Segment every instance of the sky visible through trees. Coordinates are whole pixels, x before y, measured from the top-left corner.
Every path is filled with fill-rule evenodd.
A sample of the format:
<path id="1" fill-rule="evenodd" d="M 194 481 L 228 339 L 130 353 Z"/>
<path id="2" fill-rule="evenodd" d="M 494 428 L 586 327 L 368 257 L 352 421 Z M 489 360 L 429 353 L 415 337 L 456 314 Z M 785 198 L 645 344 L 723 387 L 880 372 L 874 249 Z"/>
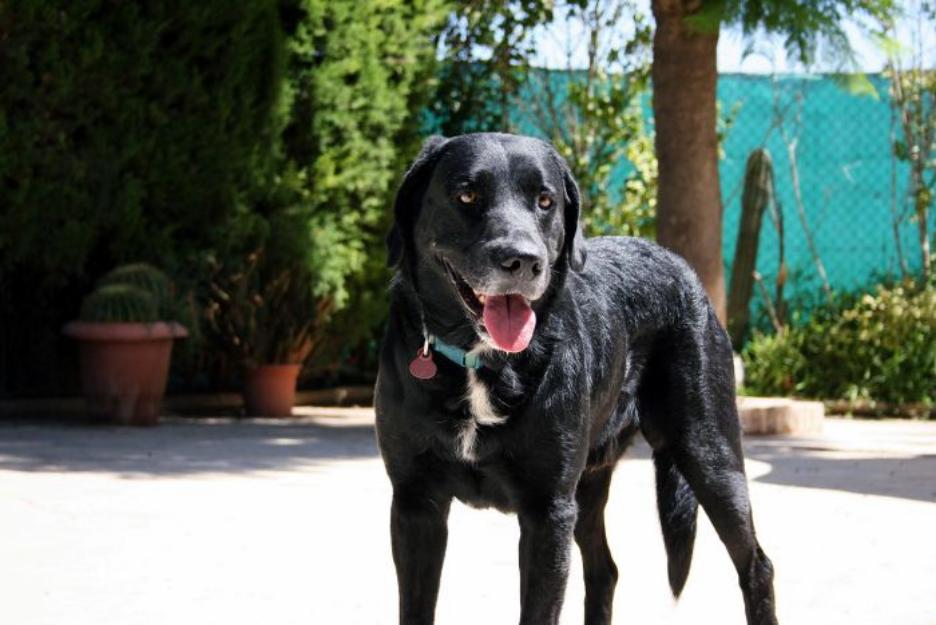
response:
<path id="1" fill-rule="evenodd" d="M 825 72 L 853 71 L 882 72 L 886 59 L 885 53 L 869 34 L 866 26 L 856 21 L 850 21 L 844 25 L 852 46 L 855 62 L 854 67 L 842 66 L 841 60 L 819 61 L 809 68 L 805 68 L 795 60 L 787 58 L 782 41 L 777 37 L 761 35 L 752 39 L 743 37 L 739 28 L 730 26 L 722 28 L 718 48 L 718 69 L 720 73 L 751 73 L 760 74 L 801 72 L 807 70 Z M 571 32 L 560 12 L 553 24 L 538 31 L 535 36 L 539 52 L 533 64 L 557 69 L 566 67 L 566 41 L 584 41 L 581 33 Z M 936 68 L 936 28 L 921 28 L 923 57 L 931 59 L 930 68 Z M 914 25 L 911 16 L 898 20 L 898 40 L 909 46 L 913 38 Z M 585 66 L 585 50 L 583 44 L 572 59 L 580 66 Z M 650 15 L 649 0 L 635 0 L 636 7 L 646 15 Z"/>

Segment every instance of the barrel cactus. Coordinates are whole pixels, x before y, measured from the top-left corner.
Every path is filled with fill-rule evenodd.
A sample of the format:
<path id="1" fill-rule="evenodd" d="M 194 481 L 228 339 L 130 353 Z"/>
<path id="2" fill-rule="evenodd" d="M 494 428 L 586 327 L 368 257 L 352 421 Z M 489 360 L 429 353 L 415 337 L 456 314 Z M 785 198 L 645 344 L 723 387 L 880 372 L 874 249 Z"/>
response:
<path id="1" fill-rule="evenodd" d="M 154 425 L 159 421 L 161 400 L 166 388 L 174 339 L 182 338 L 188 335 L 187 329 L 163 312 L 173 307 L 171 282 L 162 272 L 148 265 L 134 264 L 120 267 L 101 278 L 96 287 L 82 302 L 79 319 L 63 326 L 63 333 L 79 341 L 79 358 L 83 391 L 87 399 L 89 414 L 123 424 Z"/>
<path id="2" fill-rule="evenodd" d="M 173 317 L 174 299 L 174 288 L 172 282 L 165 273 L 148 263 L 139 262 L 118 266 L 100 278 L 97 284 L 98 288 L 114 285 L 127 285 L 135 287 L 151 295 L 155 300 L 157 307 L 157 312 L 164 320 Z"/>
<path id="3" fill-rule="evenodd" d="M 96 289 L 83 300 L 80 317 L 82 321 L 110 323 L 151 323 L 159 320 L 159 308 L 156 298 L 151 294 L 139 287 L 127 284 L 105 284 Z"/>

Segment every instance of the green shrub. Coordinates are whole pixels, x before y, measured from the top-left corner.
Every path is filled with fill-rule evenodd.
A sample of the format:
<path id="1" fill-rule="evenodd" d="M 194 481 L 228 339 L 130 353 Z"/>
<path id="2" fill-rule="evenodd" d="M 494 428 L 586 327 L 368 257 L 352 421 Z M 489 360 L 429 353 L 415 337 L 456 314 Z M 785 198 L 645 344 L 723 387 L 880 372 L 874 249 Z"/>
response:
<path id="1" fill-rule="evenodd" d="M 335 311 L 346 307 L 350 297 L 349 282 L 366 270 L 366 258 L 382 247 L 392 192 L 415 146 L 411 143 L 418 117 L 418 103 L 423 99 L 434 54 L 431 34 L 445 16 L 441 0 L 297 0 L 294 7 L 302 17 L 288 40 L 289 51 L 286 86 L 288 118 L 281 135 L 283 160 L 277 179 L 281 192 L 277 202 L 295 215 L 304 215 L 308 234 L 304 250 L 317 297 L 333 299 Z"/>
<path id="2" fill-rule="evenodd" d="M 308 243 L 303 223 L 294 216 L 277 215 L 272 221 L 258 225 L 254 246 L 241 250 L 232 249 L 220 256 L 210 256 L 205 259 L 208 273 L 202 306 L 207 336 L 218 351 L 223 352 L 228 368 L 254 367 L 264 364 L 303 363 L 316 347 L 328 318 L 330 299 L 316 299 L 314 292 L 315 283 L 303 261 L 303 252 Z"/>
<path id="3" fill-rule="evenodd" d="M 936 289 L 932 285 L 922 286 L 909 281 L 889 287 L 879 286 L 874 293 L 856 297 L 842 298 L 839 302 L 816 309 L 802 325 L 790 327 L 773 336 L 757 332 L 744 351 L 746 391 L 756 394 L 788 394 L 822 399 L 869 400 L 898 404 L 911 403 L 933 404 L 936 399 Z"/>
<path id="4" fill-rule="evenodd" d="M 157 262 L 172 278 L 189 309 L 175 314 L 194 334 L 185 344 L 188 357 L 173 359 L 175 375 L 208 387 L 216 383 L 214 363 L 225 351 L 201 339 L 191 309 L 204 298 L 197 292 L 211 274 L 205 258 L 241 254 L 262 245 L 275 267 L 291 266 L 315 297 L 315 308 L 296 311 L 315 317 L 315 310 L 341 310 L 342 324 L 359 332 L 348 340 L 364 341 L 386 312 L 384 306 L 370 306 L 383 291 L 387 276 L 379 261 L 392 192 L 401 173 L 417 148 L 418 115 L 434 81 L 434 37 L 450 5 L 442 0 L 258 0 L 250 2 L 109 2 L 105 0 L 13 0 L 0 6 L 0 293 L 0 392 L 60 392 L 71 371 L 69 347 L 58 338 L 58 328 L 78 312 L 78 302 L 105 269 L 130 260 Z M 270 223 L 290 218 L 299 246 L 270 240 Z M 28 361 L 17 370 L 3 364 L 24 353 Z"/>
<path id="5" fill-rule="evenodd" d="M 30 271 L 52 287 L 84 274 L 90 261 L 105 266 L 133 258 L 181 260 L 185 252 L 209 245 L 233 210 L 271 138 L 272 111 L 278 98 L 282 43 L 276 0 L 236 3 L 219 0 L 190 3 L 157 0 L 145 3 L 96 0 L 14 0 L 0 4 L 3 43 L 0 55 L 0 271 Z"/>
<path id="6" fill-rule="evenodd" d="M 0 394 L 67 393 L 77 384 L 72 346 L 58 335 L 60 326 L 77 315 L 81 298 L 106 269 L 137 258 L 160 263 L 185 293 L 187 276 L 198 255 L 229 235 L 230 222 L 273 159 L 277 105 L 280 101 L 284 50 L 278 0 L 178 2 L 166 0 L 115 2 L 104 0 L 11 0 L 0 3 L 0 293 Z M 185 349 L 196 349 L 197 341 L 185 341 Z"/>
<path id="7" fill-rule="evenodd" d="M 309 333 L 314 366 L 334 369 L 347 350 L 369 342 L 386 316 L 385 289 L 390 276 L 384 266 L 383 241 L 390 220 L 393 193 L 408 163 L 419 147 L 419 114 L 433 84 L 434 54 L 432 35 L 444 19 L 447 5 L 439 0 L 293 0 L 287 12 L 295 21 L 287 36 L 288 53 L 276 161 L 264 193 L 251 197 L 251 209 L 264 220 L 250 246 L 241 245 L 234 257 L 244 258 L 256 249 L 264 249 L 263 273 L 275 268 L 291 266 L 297 280 L 306 280 L 309 293 L 293 280 L 290 297 L 310 298 L 304 309 L 312 324 Z M 284 221 L 294 225 L 287 233 L 276 225 Z M 221 319 L 228 307 L 214 315 L 213 328 Z M 270 339 L 277 344 L 289 341 Z"/>

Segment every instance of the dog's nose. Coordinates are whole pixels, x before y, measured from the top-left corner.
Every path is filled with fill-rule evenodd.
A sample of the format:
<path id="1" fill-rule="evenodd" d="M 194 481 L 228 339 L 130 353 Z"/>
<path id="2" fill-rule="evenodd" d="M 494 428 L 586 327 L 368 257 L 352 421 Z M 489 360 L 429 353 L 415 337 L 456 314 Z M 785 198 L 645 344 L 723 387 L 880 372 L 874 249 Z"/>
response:
<path id="1" fill-rule="evenodd" d="M 513 277 L 526 278 L 535 278 L 542 272 L 543 264 L 541 257 L 533 251 L 516 248 L 505 248 L 495 252 L 495 262 L 501 269 L 505 273 Z"/>

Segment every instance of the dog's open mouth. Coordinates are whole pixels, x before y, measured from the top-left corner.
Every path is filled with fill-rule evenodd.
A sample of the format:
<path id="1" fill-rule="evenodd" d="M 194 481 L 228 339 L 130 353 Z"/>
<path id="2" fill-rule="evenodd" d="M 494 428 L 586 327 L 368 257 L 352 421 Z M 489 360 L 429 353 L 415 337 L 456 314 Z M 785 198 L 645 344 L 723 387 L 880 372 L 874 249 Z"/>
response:
<path id="1" fill-rule="evenodd" d="M 480 318 L 483 314 L 484 302 L 486 298 L 484 294 L 475 291 L 459 273 L 455 271 L 449 262 L 442 260 L 444 265 L 463 302 L 464 306 L 476 317 Z"/>
<path id="2" fill-rule="evenodd" d="M 475 318 L 479 318 L 494 345 L 501 350 L 512 353 L 524 351 L 532 338 L 536 323 L 536 316 L 530 305 L 529 300 L 520 294 L 485 294 L 475 290 L 448 262 L 442 260 L 465 307 Z"/>

